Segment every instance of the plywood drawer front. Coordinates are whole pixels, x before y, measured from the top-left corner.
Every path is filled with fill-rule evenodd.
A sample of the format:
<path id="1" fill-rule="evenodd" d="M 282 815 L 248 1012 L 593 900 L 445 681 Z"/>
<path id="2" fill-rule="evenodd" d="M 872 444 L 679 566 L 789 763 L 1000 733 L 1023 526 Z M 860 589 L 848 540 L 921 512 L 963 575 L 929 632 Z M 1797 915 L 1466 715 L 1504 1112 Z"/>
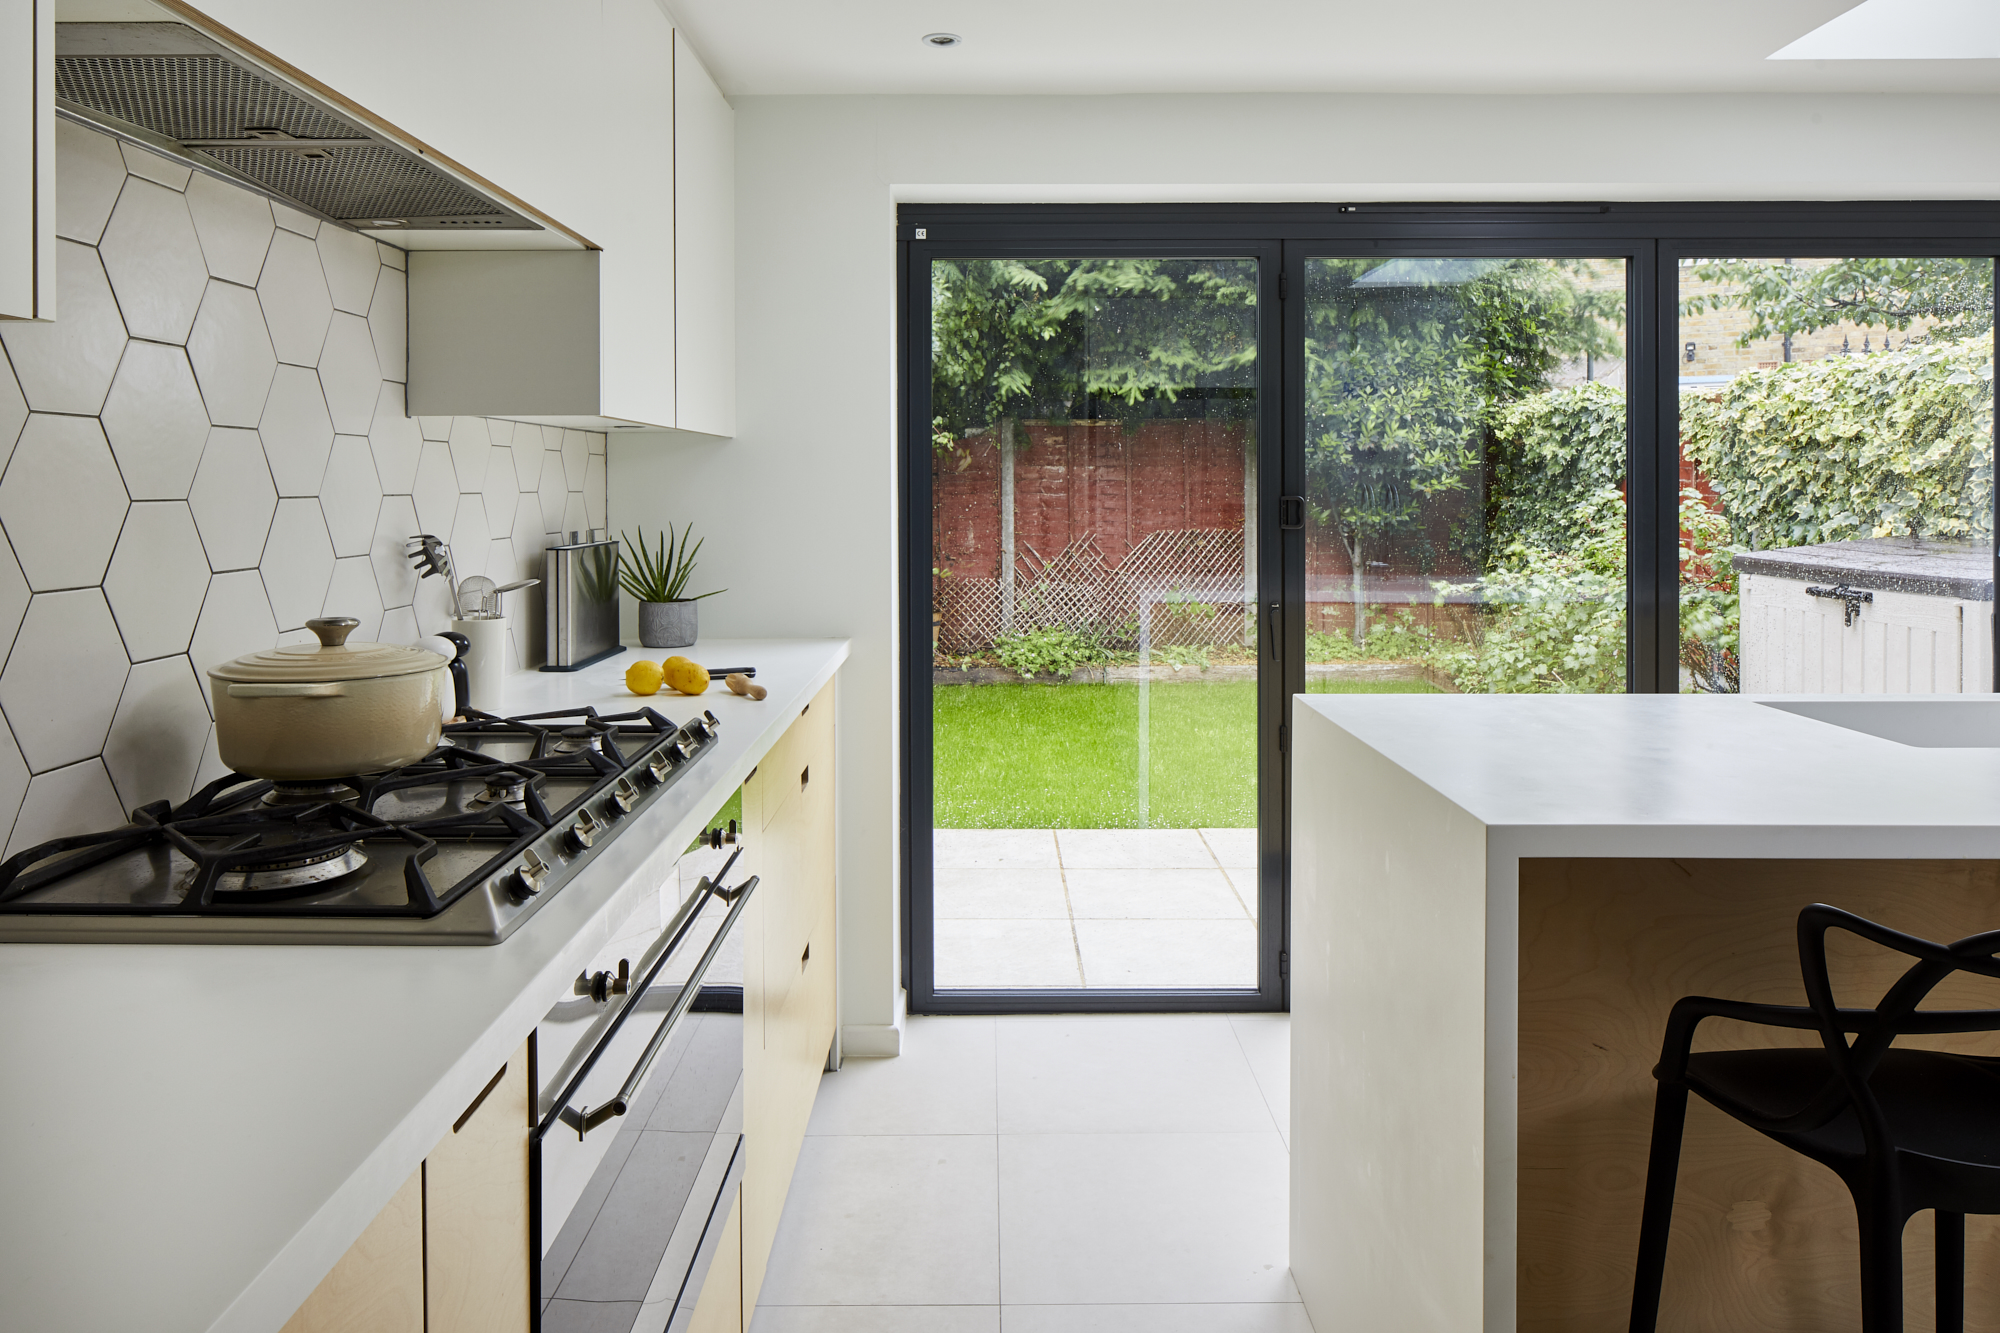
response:
<path id="1" fill-rule="evenodd" d="M 427 1257 L 427 1333 L 502 1333 L 529 1328 L 529 1254 L 528 1169 L 529 1092 L 526 1044 L 509 1059 L 503 1074 L 452 1133 L 448 1133 L 426 1159 L 424 1228 Z"/>
<path id="2" fill-rule="evenodd" d="M 744 1317 L 742 1275 L 742 1200 L 739 1193 L 730 1210 L 686 1333 L 742 1333 L 747 1321 Z"/>
<path id="3" fill-rule="evenodd" d="M 796 976 L 798 955 L 804 946 L 810 922 L 800 903 L 800 803 L 793 798 L 782 803 L 777 817 L 767 824 L 761 836 L 761 877 L 758 893 L 764 900 L 765 921 L 763 944 L 764 981 L 772 1015 L 780 1013 Z"/>
<path id="4" fill-rule="evenodd" d="M 424 1259 L 422 1170 L 413 1174 L 284 1326 L 281 1333 L 424 1333 Z"/>

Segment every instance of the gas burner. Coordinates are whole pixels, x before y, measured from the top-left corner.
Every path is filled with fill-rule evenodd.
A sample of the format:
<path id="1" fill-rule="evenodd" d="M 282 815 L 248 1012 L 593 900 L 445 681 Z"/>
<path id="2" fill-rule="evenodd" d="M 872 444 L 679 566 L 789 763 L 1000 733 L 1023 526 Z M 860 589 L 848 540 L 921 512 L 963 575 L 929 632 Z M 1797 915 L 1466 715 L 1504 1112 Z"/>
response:
<path id="1" fill-rule="evenodd" d="M 576 754 L 591 750 L 603 750 L 601 733 L 586 726 L 573 726 L 562 730 L 552 746 L 552 754 Z"/>
<path id="2" fill-rule="evenodd" d="M 275 807 L 330 803 L 335 804 L 352 804 L 360 799 L 359 792 L 343 781 L 334 780 L 321 782 L 278 781 L 273 784 L 273 789 L 262 798 L 263 805 Z"/>
<path id="3" fill-rule="evenodd" d="M 484 790 L 471 798 L 469 804 L 476 807 L 486 807 L 497 805 L 524 807 L 529 783 L 526 775 L 515 773 L 497 775 L 487 779 Z"/>
<path id="4" fill-rule="evenodd" d="M 357 843 L 292 860 L 274 861 L 237 871 L 224 872 L 217 878 L 216 893 L 269 893 L 275 891 L 307 891 L 360 870 L 368 864 L 368 857 Z"/>

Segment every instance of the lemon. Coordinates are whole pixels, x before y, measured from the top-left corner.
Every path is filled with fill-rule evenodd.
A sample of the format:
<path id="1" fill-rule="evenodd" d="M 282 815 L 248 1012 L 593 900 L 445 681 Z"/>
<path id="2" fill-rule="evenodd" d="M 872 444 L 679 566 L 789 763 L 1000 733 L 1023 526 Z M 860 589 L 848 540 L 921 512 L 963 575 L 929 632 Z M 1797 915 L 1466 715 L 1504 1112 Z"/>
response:
<path id="1" fill-rule="evenodd" d="M 634 661 L 625 674 L 625 683 L 628 690 L 637 695 L 654 695 L 660 690 L 665 675 L 660 665 L 648 660 Z"/>
<path id="2" fill-rule="evenodd" d="M 710 675 L 704 667 L 685 658 L 671 659 L 665 665 L 665 682 L 679 693 L 687 695 L 699 695 L 706 691 L 710 683 Z"/>

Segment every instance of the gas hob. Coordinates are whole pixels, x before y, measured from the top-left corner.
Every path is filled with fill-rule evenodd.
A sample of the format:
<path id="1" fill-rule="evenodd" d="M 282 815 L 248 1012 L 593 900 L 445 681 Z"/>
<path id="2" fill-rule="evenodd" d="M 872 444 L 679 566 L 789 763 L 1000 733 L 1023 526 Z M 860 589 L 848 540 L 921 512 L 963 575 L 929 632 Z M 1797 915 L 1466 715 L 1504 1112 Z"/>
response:
<path id="1" fill-rule="evenodd" d="M 493 944 L 507 937 L 715 746 L 719 723 L 711 713 L 680 726 L 649 708 L 604 717 L 589 708 L 504 719 L 476 713 L 449 726 L 434 753 L 406 768 L 324 784 L 273 783 L 231 774 L 207 785 L 177 807 L 162 801 L 138 808 L 124 828 L 44 842 L 0 863 L 0 942 Z"/>

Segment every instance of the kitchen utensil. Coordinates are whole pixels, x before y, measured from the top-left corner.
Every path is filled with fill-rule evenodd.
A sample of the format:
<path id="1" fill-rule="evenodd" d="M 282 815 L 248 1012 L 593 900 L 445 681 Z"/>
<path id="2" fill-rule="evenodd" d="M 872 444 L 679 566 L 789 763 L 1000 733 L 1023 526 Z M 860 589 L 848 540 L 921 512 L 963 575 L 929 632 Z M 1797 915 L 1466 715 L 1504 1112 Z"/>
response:
<path id="1" fill-rule="evenodd" d="M 540 585 L 541 580 L 531 578 L 519 580 L 499 586 L 496 590 L 496 595 Z"/>
<path id="2" fill-rule="evenodd" d="M 471 643 L 463 633 L 447 632 L 438 636 L 452 645 L 454 654 L 448 664 L 448 670 L 452 684 L 453 716 L 450 720 L 463 720 L 470 703 L 470 671 L 467 661 Z"/>
<path id="3" fill-rule="evenodd" d="M 282 781 L 325 781 L 380 771 L 416 762 L 437 746 L 451 681 L 447 661 L 424 648 L 345 641 L 359 622 L 346 616 L 307 621 L 317 645 L 286 645 L 238 658 L 208 671 L 219 758 L 236 773 Z"/>
<path id="4" fill-rule="evenodd" d="M 758 670 L 754 667 L 709 667 L 708 669 L 712 677 L 726 677 L 732 675 L 740 675 L 753 680 L 756 676 Z"/>
<path id="5" fill-rule="evenodd" d="M 449 545 L 430 534 L 420 534 L 409 539 L 408 555 L 420 578 L 436 576 L 444 578 L 448 592 L 452 598 L 454 616 L 461 615 L 454 566 Z"/>
<path id="6" fill-rule="evenodd" d="M 742 673 L 732 673 L 726 676 L 726 683 L 731 691 L 739 695 L 748 697 L 756 701 L 761 701 L 767 697 L 768 691 L 763 687 L 754 683 Z"/>
<path id="7" fill-rule="evenodd" d="M 501 614 L 497 589 L 492 579 L 480 575 L 472 575 L 461 581 L 458 586 L 455 599 L 460 619 L 473 619 L 496 618 Z"/>
<path id="8" fill-rule="evenodd" d="M 616 541 L 579 541 L 546 549 L 545 568 L 548 659 L 544 671 L 573 671 L 623 651 L 618 639 L 619 624 Z"/>

